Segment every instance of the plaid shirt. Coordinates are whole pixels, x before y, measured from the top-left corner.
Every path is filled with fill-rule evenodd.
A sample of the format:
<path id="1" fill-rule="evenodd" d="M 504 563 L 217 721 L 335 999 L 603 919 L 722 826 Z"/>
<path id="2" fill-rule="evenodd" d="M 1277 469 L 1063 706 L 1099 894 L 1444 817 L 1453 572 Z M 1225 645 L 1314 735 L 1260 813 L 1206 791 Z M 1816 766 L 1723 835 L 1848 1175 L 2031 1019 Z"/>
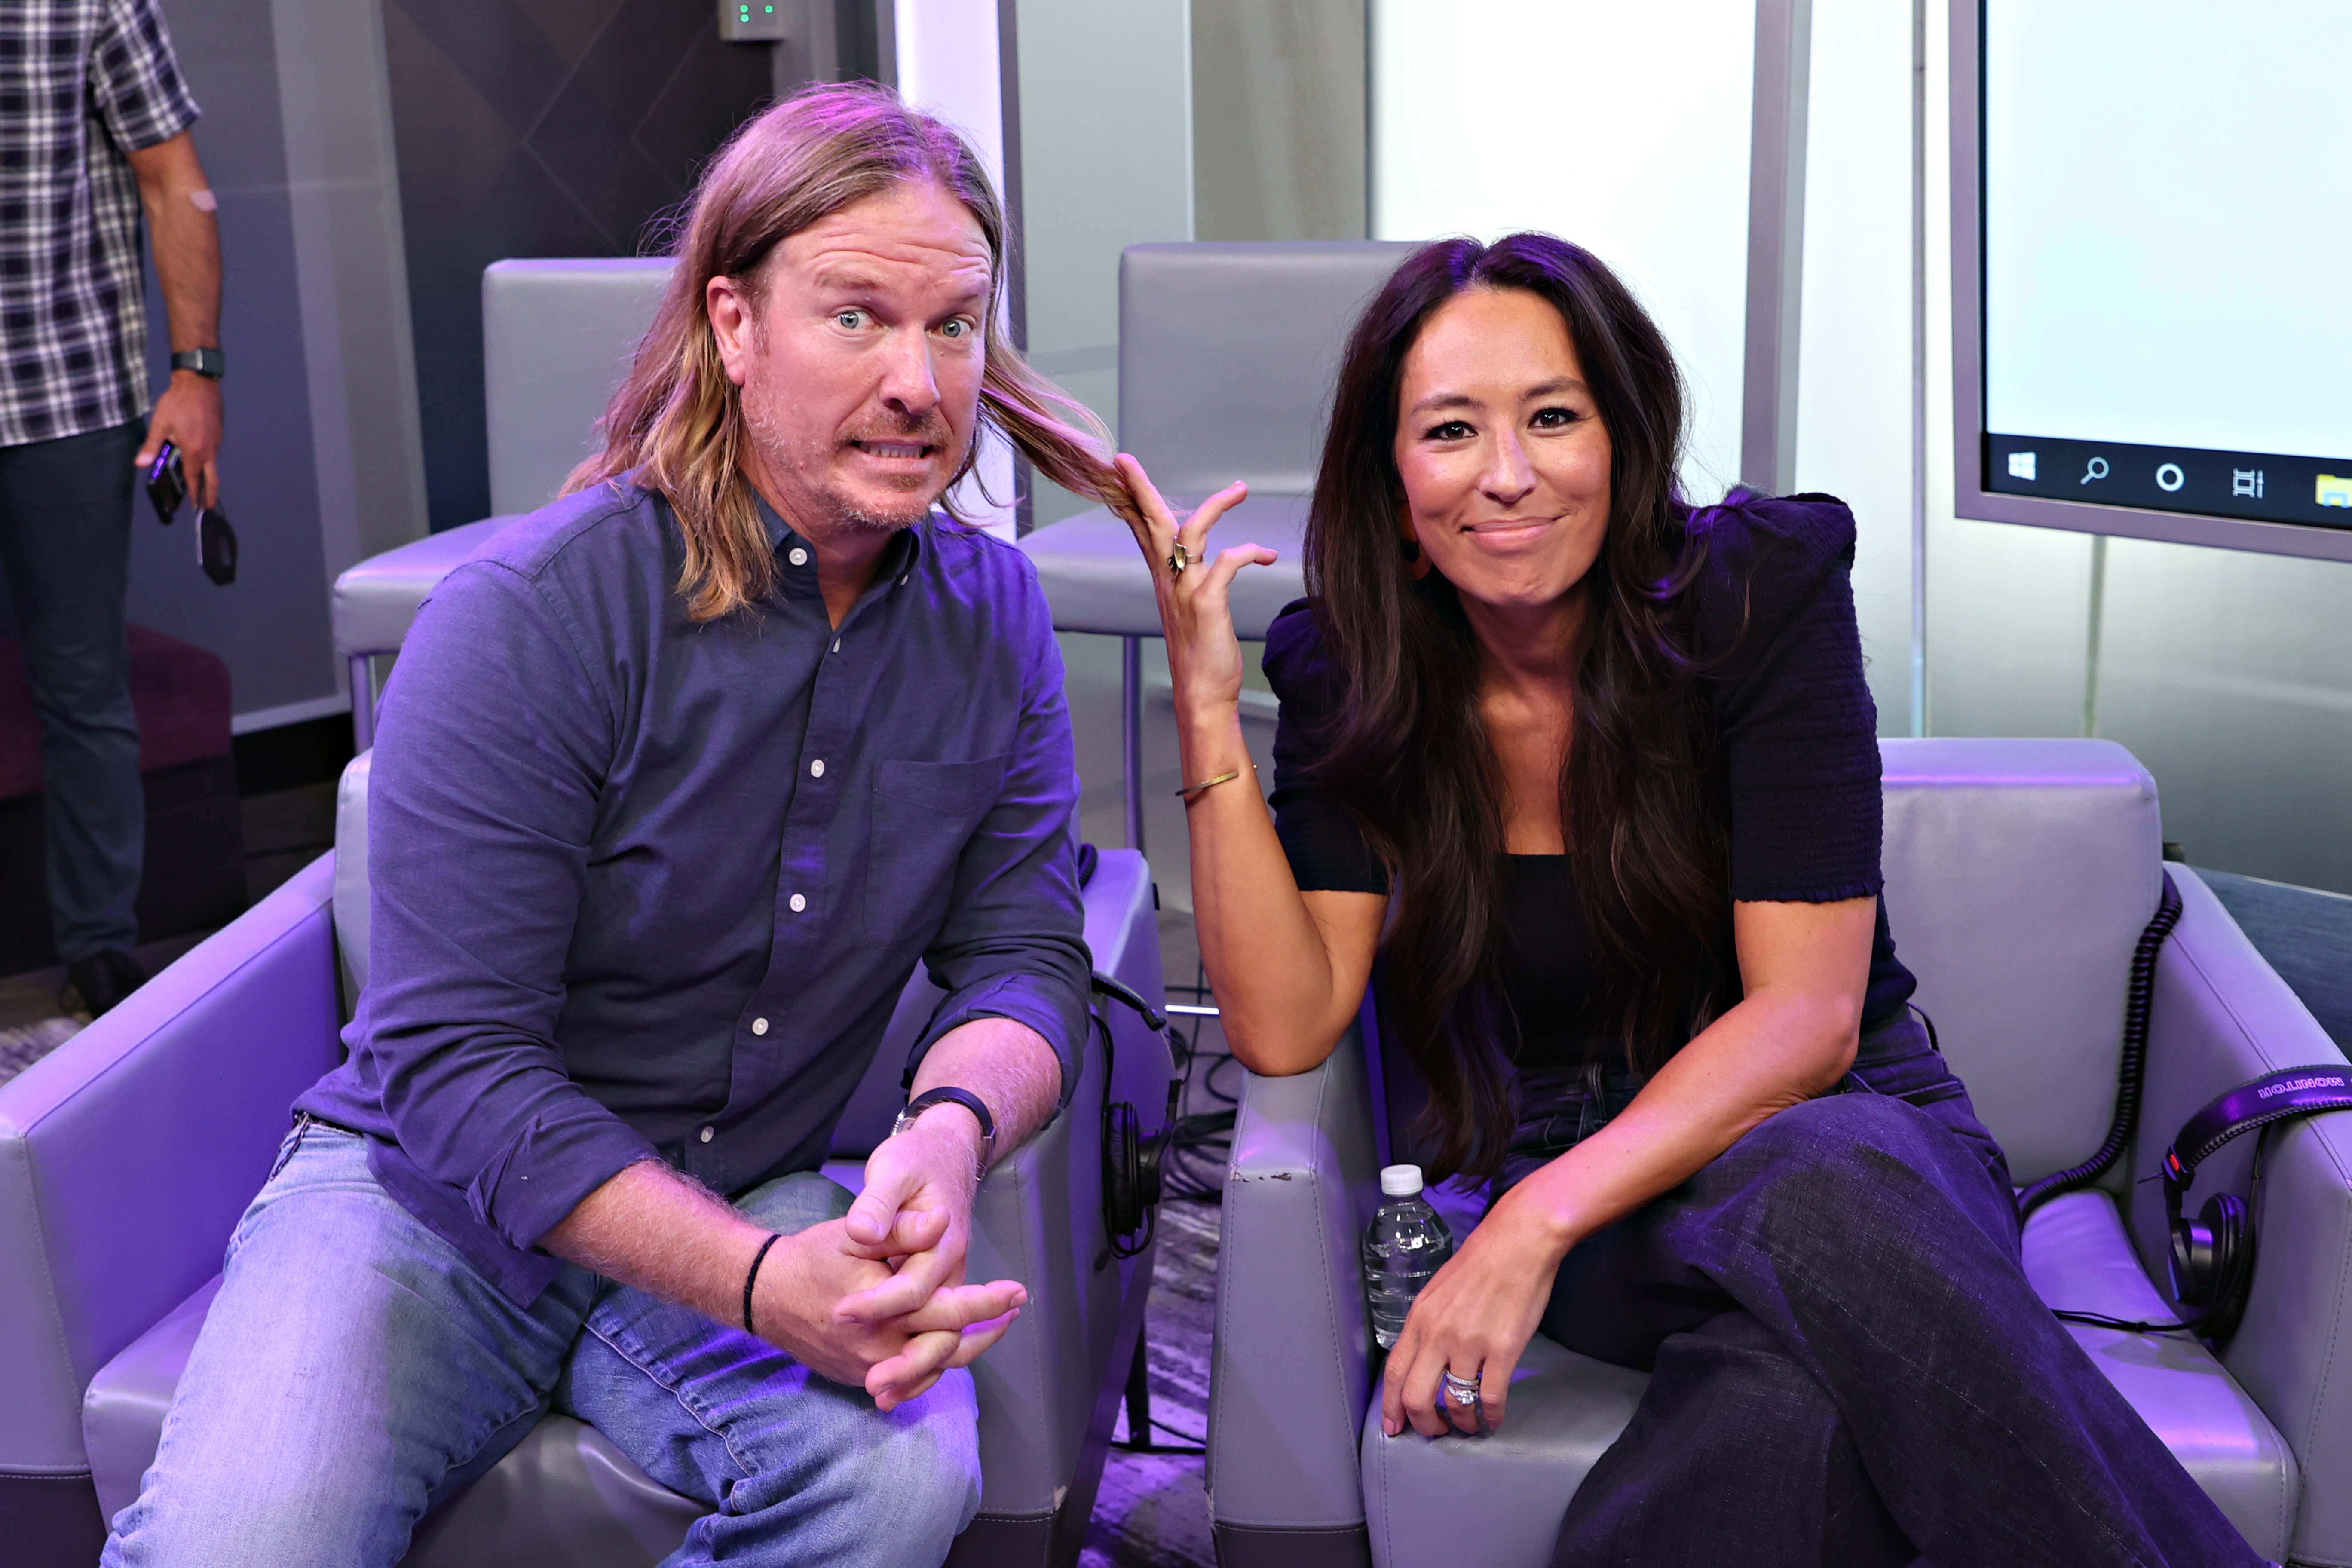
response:
<path id="1" fill-rule="evenodd" d="M 145 415 L 151 403 L 145 368 L 146 328 L 141 248 L 142 224 L 139 187 L 124 153 L 168 140 L 187 130 L 199 115 L 178 68 L 156 0 L 0 0 L 0 447 L 51 439 L 117 426 Z"/>

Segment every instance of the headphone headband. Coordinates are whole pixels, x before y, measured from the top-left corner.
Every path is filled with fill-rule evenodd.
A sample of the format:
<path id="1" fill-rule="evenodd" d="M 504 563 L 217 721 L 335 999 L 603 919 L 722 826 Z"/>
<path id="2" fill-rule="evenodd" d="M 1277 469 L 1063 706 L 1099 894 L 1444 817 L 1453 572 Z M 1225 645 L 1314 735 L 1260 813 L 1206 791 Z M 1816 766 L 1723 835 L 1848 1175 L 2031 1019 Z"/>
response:
<path id="1" fill-rule="evenodd" d="M 2352 1069 L 2337 1066 L 2315 1065 L 2278 1070 L 2223 1093 L 2191 1117 L 2165 1154 L 2161 1168 L 2168 1194 L 2176 1202 L 2192 1183 L 2196 1167 L 2235 1137 L 2274 1121 L 2326 1110 L 2352 1110 Z"/>

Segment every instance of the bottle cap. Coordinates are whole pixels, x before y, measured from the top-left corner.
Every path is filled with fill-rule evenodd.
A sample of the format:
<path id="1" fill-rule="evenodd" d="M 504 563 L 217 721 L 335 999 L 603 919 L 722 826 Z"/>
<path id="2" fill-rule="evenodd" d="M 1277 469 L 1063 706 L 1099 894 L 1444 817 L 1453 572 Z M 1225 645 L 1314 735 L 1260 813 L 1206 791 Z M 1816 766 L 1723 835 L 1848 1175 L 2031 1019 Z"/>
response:
<path id="1" fill-rule="evenodd" d="M 1398 1197 L 1418 1195 L 1423 1189 L 1423 1173 L 1417 1164 L 1397 1164 L 1381 1168 L 1381 1185 L 1384 1196 Z"/>

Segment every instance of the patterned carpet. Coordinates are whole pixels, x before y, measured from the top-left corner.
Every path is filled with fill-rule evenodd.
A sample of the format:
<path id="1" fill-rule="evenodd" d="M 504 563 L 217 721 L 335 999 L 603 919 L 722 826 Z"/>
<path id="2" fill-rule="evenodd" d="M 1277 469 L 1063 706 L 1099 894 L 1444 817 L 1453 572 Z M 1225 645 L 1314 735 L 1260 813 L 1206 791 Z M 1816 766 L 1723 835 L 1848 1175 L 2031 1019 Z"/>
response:
<path id="1" fill-rule="evenodd" d="M 4 1084 L 71 1037 L 82 1025 L 79 1019 L 59 1016 L 42 1019 L 21 1026 L 0 1029 L 0 1084 Z"/>
<path id="2" fill-rule="evenodd" d="M 1220 1211 L 1217 1202 L 1197 1200 L 1168 1200 L 1160 1206 L 1160 1246 L 1146 1323 L 1155 1443 L 1160 1446 L 1198 1445 L 1205 1431 Z M 1114 1447 L 1108 1458 L 1080 1568 L 1212 1568 L 1214 1563 L 1200 1456 L 1135 1453 Z M 1122 1408 L 1113 1442 L 1129 1440 L 1126 1413 Z"/>

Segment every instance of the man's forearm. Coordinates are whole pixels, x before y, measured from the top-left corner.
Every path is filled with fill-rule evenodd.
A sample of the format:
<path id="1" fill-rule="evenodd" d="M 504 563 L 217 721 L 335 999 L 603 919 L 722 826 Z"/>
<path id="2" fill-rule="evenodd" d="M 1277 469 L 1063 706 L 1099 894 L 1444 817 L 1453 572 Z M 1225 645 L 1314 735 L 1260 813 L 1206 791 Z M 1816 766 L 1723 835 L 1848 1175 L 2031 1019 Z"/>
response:
<path id="1" fill-rule="evenodd" d="M 996 1152 L 999 1157 L 1011 1153 L 1050 1121 L 1060 1100 L 1062 1063 L 1044 1038 L 1029 1026 L 1007 1018 L 992 1016 L 971 1020 L 938 1039 L 924 1057 L 913 1081 L 913 1092 L 918 1095 L 932 1088 L 955 1087 L 974 1094 L 988 1106 L 997 1126 Z M 973 1124 L 973 1142 L 978 1147 L 978 1129 Z"/>
<path id="2" fill-rule="evenodd" d="M 171 346 L 174 352 L 218 345 L 222 273 L 216 218 L 205 179 L 189 132 L 163 142 L 129 153 L 148 223 L 154 264 L 166 310 Z"/>
<path id="3" fill-rule="evenodd" d="M 540 1241 L 544 1250 L 615 1280 L 731 1323 L 740 1320 L 742 1286 L 751 1261 L 768 1233 L 742 1217 L 722 1199 L 659 1162 L 646 1161 L 625 1168 L 593 1192 Z"/>

